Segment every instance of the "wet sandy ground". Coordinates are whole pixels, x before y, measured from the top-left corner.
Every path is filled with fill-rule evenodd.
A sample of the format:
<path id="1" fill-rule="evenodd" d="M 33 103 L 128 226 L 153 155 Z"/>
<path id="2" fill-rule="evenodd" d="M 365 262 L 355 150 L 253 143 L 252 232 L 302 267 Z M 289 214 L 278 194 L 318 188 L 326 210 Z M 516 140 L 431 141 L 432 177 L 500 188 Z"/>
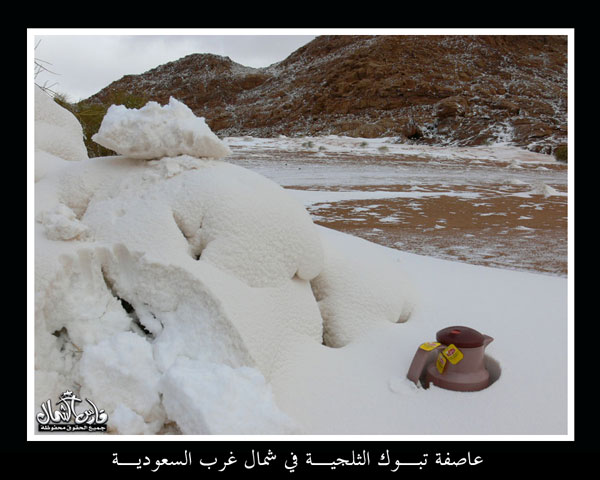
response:
<path id="1" fill-rule="evenodd" d="M 381 145 L 356 149 L 357 153 L 319 148 L 312 142 L 311 149 L 302 149 L 302 144 L 288 145 L 280 149 L 254 142 L 240 143 L 230 146 L 235 154 L 227 160 L 254 170 L 299 193 L 315 223 L 367 239 L 378 244 L 408 252 L 473 264 L 566 276 L 568 272 L 568 224 L 567 165 L 553 161 L 533 161 L 525 154 L 523 158 L 488 158 L 480 152 L 474 157 L 467 151 L 452 151 L 452 155 L 438 155 L 438 151 L 419 154 L 394 153 L 394 145 L 386 146 L 386 155 L 381 154 Z"/>
<path id="2" fill-rule="evenodd" d="M 564 198 L 545 198 L 541 195 L 524 198 L 502 196 L 486 189 L 481 189 L 477 198 L 443 196 L 435 197 L 343 201 L 332 204 L 316 204 L 308 208 L 316 223 L 355 235 L 386 246 L 419 254 L 483 265 L 551 273 L 566 276 L 568 263 L 566 243 L 567 221 L 567 206 Z"/>

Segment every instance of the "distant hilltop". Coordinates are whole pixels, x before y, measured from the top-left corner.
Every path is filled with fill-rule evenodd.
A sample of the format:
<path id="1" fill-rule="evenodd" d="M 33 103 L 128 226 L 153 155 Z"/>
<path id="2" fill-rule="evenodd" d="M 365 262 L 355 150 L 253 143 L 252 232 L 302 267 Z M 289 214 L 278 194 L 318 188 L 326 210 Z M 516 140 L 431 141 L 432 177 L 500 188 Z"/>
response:
<path id="1" fill-rule="evenodd" d="M 397 137 L 398 141 L 429 144 L 468 146 L 505 142 L 543 153 L 552 153 L 558 145 L 567 143 L 567 36 L 480 35 L 366 36 L 320 36 L 294 52 L 285 60 L 264 68 L 244 67 L 228 58 L 210 54 L 193 54 L 137 75 L 128 75 L 112 83 L 82 103 L 107 103 L 112 98 L 134 96 L 167 104 L 171 95 L 182 102 L 198 116 L 205 117 L 207 124 L 219 136 L 251 135 L 259 137 L 317 135 L 344 135 L 358 137 Z"/>

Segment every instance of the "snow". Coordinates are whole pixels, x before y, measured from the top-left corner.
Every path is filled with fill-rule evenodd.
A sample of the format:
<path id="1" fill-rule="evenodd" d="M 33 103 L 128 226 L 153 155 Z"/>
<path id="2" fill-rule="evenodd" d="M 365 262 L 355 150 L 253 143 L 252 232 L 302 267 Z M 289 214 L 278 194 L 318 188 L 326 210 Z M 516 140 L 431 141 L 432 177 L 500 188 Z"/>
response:
<path id="1" fill-rule="evenodd" d="M 500 143 L 488 146 L 458 147 L 449 148 L 444 146 L 430 145 L 421 145 L 406 143 L 397 143 L 396 137 L 360 138 L 334 135 L 315 137 L 284 137 L 276 138 L 236 137 L 228 137 L 226 141 L 227 145 L 234 148 L 238 146 L 246 146 L 250 143 L 261 149 L 267 148 L 295 152 L 307 149 L 304 145 L 311 145 L 310 150 L 316 152 L 320 149 L 329 153 L 333 152 L 338 154 L 351 153 L 355 155 L 390 157 L 399 155 L 414 156 L 431 159 L 449 158 L 468 159 L 473 161 L 486 160 L 497 162 L 514 162 L 518 164 L 536 164 L 540 166 L 555 162 L 552 156 L 522 149 L 506 143 Z"/>
<path id="2" fill-rule="evenodd" d="M 161 378 L 160 374 L 153 361 L 152 345 L 140 336 L 132 332 L 120 332 L 94 344 L 88 344 L 81 357 L 80 364 L 80 375 L 82 382 L 82 396 L 92 399 L 108 411 L 114 411 L 119 404 L 125 406 L 146 420 L 146 423 L 152 423 L 156 415 L 160 418 L 162 413 L 159 408 L 160 400 L 158 389 L 158 383 Z M 127 388 L 115 390 L 114 385 L 127 385 Z"/>
<path id="3" fill-rule="evenodd" d="M 75 161 L 87 159 L 87 151 L 83 139 L 83 130 L 80 124 L 72 114 L 63 108 L 55 108 L 55 102 L 39 88 L 35 86 L 34 91 L 35 106 L 35 139 L 36 157 L 40 158 L 36 163 L 36 177 L 39 175 L 37 171 L 38 167 L 44 169 L 44 163 L 57 161 L 55 157 L 69 161 Z M 38 152 L 44 152 L 41 156 Z"/>
<path id="4" fill-rule="evenodd" d="M 112 105 L 105 116 L 98 132 L 92 138 L 95 142 L 120 154 L 131 158 L 148 159 L 187 154 L 194 156 L 221 158 L 230 153 L 228 149 L 209 128 L 202 117 L 196 117 L 186 105 L 171 97 L 167 105 L 162 106 L 156 102 L 149 102 L 141 109 L 129 109 L 122 105 Z"/>
<path id="5" fill-rule="evenodd" d="M 358 252 L 338 241 L 332 241 L 332 237 L 322 234 L 321 238 L 325 249 L 325 265 L 320 275 L 316 277 L 312 283 L 313 290 L 320 309 L 323 320 L 325 344 L 332 347 L 342 347 L 364 336 L 376 325 L 390 323 L 401 323 L 407 321 L 412 310 L 415 294 L 401 267 L 396 262 L 392 262 L 377 248 L 372 248 L 370 244 L 364 247 L 364 251 Z"/>
<path id="6" fill-rule="evenodd" d="M 67 111 L 36 95 L 36 125 L 56 125 L 53 143 L 36 135 L 35 264 L 35 389 L 30 403 L 37 413 L 41 403 L 70 389 L 106 410 L 110 434 L 128 435 L 175 433 L 198 435 L 567 435 L 569 414 L 568 387 L 569 364 L 567 279 L 456 263 L 393 250 L 313 224 L 305 206 L 335 197 L 336 192 L 289 191 L 262 175 L 221 160 L 229 148 L 175 98 L 166 106 L 149 105 L 137 111 L 111 107 L 97 139 L 121 155 L 100 158 L 74 157 L 69 146 L 82 140 Z M 458 324 L 470 326 L 496 339 L 486 349 L 486 363 L 494 383 L 481 392 L 459 393 L 432 387 L 426 390 L 411 383 L 405 376 L 418 345 L 435 338 L 436 330 Z M 385 192 L 367 192 L 366 198 L 385 198 Z"/>
<path id="7" fill-rule="evenodd" d="M 399 265 L 418 294 L 409 319 L 403 323 L 379 322 L 343 348 L 332 349 L 317 345 L 306 345 L 294 352 L 294 357 L 302 360 L 291 365 L 285 373 L 293 382 L 281 377 L 274 380 L 281 407 L 304 424 L 310 433 L 325 435 L 565 435 L 567 430 L 568 395 L 567 300 L 566 280 L 561 278 L 471 265 L 426 257 L 376 246 L 364 240 L 323 228 L 322 235 L 349 252 L 361 252 L 366 259 L 376 251 L 378 256 L 387 256 L 387 263 Z M 486 350 L 486 363 L 493 382 L 487 389 L 477 392 L 453 392 L 432 386 L 427 390 L 416 386 L 405 377 L 416 350 L 425 341 L 435 341 L 435 332 L 450 325 L 467 325 L 495 338 Z M 293 397 L 303 391 L 302 405 Z"/>
<path id="8" fill-rule="evenodd" d="M 294 421 L 279 410 L 264 377 L 255 369 L 244 366 L 233 368 L 227 365 L 193 361 L 182 357 L 175 362 L 162 377 L 160 389 L 163 395 L 163 402 L 168 416 L 180 425 L 182 433 L 192 435 L 202 432 L 209 434 L 236 435 L 254 435 L 269 434 L 275 431 L 285 434 L 292 434 L 300 432 Z"/>
<path id="9" fill-rule="evenodd" d="M 87 235 L 89 231 L 88 227 L 77 219 L 75 214 L 70 208 L 63 204 L 58 204 L 55 209 L 41 212 L 37 219 L 45 228 L 45 232 L 47 237 L 52 240 L 71 240 L 77 238 L 83 238 Z"/>
<path id="10" fill-rule="evenodd" d="M 438 197 L 449 197 L 478 198 L 480 195 L 474 192 L 433 192 L 411 191 L 394 192 L 386 191 L 317 191 L 288 189 L 288 191 L 301 201 L 306 206 L 328 202 L 335 202 L 351 200 L 379 199 L 396 198 L 415 198 Z"/>

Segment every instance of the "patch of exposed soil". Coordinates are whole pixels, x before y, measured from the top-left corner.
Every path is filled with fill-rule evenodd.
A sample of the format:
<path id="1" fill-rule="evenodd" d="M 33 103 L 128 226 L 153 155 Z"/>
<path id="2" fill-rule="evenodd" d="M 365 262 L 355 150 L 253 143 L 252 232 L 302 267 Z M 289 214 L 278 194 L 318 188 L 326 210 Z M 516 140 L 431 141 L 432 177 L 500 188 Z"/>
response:
<path id="1" fill-rule="evenodd" d="M 460 196 L 439 195 L 432 197 L 355 200 L 312 205 L 308 209 L 317 224 L 355 235 L 386 246 L 425 255 L 482 265 L 567 275 L 568 258 L 567 245 L 567 206 L 566 197 L 558 196 L 529 195 L 524 187 L 508 187 L 504 185 L 497 185 L 493 188 L 462 187 L 451 192 Z M 461 196 L 459 192 L 476 193 L 477 197 Z M 505 190 L 503 195 L 496 193 L 501 189 Z"/>

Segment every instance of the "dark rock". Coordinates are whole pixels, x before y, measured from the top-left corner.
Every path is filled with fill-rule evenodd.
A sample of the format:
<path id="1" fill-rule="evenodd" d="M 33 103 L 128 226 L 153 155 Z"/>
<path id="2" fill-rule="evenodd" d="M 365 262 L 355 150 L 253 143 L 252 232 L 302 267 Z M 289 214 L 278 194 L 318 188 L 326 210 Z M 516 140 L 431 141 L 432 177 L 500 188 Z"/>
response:
<path id="1" fill-rule="evenodd" d="M 467 100 L 463 97 L 459 96 L 454 96 L 452 97 L 448 97 L 442 100 L 436 104 L 436 114 L 438 118 L 442 119 L 450 117 L 463 116 L 467 113 L 468 109 L 468 104 Z"/>

